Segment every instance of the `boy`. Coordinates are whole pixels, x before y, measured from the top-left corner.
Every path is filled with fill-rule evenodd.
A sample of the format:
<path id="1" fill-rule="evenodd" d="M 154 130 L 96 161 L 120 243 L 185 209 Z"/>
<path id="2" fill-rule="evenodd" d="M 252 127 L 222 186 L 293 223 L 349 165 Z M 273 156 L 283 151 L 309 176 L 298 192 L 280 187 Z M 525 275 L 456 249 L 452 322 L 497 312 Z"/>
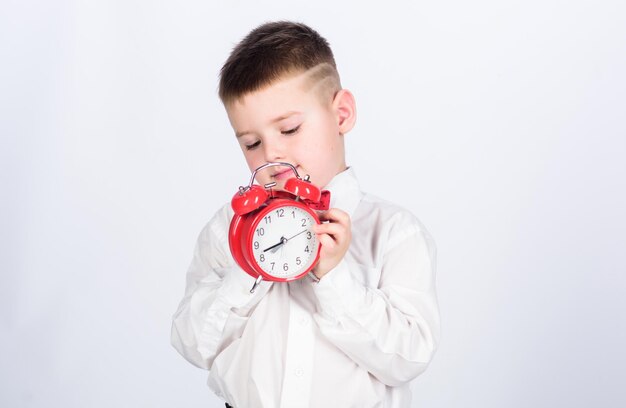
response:
<path id="1" fill-rule="evenodd" d="M 320 259 L 313 270 L 314 276 L 287 283 L 263 281 L 253 294 L 249 292 L 255 280 L 237 266 L 228 248 L 228 231 L 233 212 L 228 202 L 201 231 L 187 276 L 186 293 L 173 319 L 172 344 L 190 362 L 209 371 L 208 386 L 233 407 L 410 407 L 410 381 L 426 369 L 438 344 L 439 318 L 435 289 L 435 243 L 416 217 L 397 206 L 360 191 L 354 171 L 345 164 L 344 138 L 356 121 L 355 97 L 347 90 L 342 89 L 332 53 L 325 39 L 306 25 L 287 22 L 271 22 L 255 28 L 234 49 L 221 70 L 219 94 L 250 170 L 268 162 L 289 162 L 303 175 L 308 174 L 312 183 L 331 192 L 330 210 L 320 213 L 320 219 L 328 222 L 316 227 L 315 232 L 322 245 Z M 278 190 L 292 173 L 286 168 L 270 167 L 256 175 L 260 185 L 276 181 Z"/>

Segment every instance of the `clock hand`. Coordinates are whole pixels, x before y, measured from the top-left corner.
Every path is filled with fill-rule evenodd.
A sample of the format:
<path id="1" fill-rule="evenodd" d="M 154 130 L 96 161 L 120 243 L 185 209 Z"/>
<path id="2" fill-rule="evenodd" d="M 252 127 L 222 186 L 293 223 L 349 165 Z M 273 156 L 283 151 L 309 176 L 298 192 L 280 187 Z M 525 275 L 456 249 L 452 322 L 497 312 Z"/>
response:
<path id="1" fill-rule="evenodd" d="M 272 250 L 272 252 L 276 252 L 277 248 L 282 245 L 288 241 L 285 237 L 281 237 L 280 242 L 276 244 L 265 249 L 264 250 L 263 252 L 267 252 L 268 250 Z"/>
<path id="2" fill-rule="evenodd" d="M 309 230 L 308 229 L 304 229 L 304 230 L 287 239 L 286 242 L 305 232 Z"/>
<path id="3" fill-rule="evenodd" d="M 281 237 L 281 238 L 280 242 L 265 249 L 264 250 L 263 252 L 266 252 L 270 250 L 274 253 L 278 250 L 278 248 L 297 236 L 307 231 L 307 229 L 304 229 L 304 230 L 296 234 L 289 238 Z"/>
<path id="4" fill-rule="evenodd" d="M 282 256 L 282 250 L 284 247 L 283 243 L 284 244 L 285 244 L 290 240 L 303 233 L 307 231 L 307 229 L 306 229 L 302 231 L 289 238 L 286 238 L 282 237 L 281 239 L 281 243 L 280 243 L 269 248 L 267 249 L 271 249 L 271 253 L 275 253 L 278 249 L 279 246 L 281 250 L 281 258 Z"/>
<path id="5" fill-rule="evenodd" d="M 283 244 L 288 241 L 284 240 L 286 241 L 282 242 L 278 245 L 273 246 L 273 248 L 271 250 L 272 253 L 274 253 L 279 249 L 281 249 L 282 252 L 283 246 Z"/>

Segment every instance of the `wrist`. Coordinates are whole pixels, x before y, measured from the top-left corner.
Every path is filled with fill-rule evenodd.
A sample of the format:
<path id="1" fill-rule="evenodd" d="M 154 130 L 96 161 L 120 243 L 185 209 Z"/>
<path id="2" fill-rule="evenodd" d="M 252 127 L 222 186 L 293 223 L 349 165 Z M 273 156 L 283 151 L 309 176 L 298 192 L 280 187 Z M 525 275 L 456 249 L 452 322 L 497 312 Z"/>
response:
<path id="1" fill-rule="evenodd" d="M 327 274 L 331 271 L 337 266 L 339 262 L 331 264 L 327 262 L 319 262 L 311 271 L 315 276 L 318 280 L 321 279 Z"/>
<path id="2" fill-rule="evenodd" d="M 311 276 L 318 281 L 325 275 L 329 272 L 324 268 L 322 268 L 318 263 L 310 272 L 310 274 L 314 276 Z"/>

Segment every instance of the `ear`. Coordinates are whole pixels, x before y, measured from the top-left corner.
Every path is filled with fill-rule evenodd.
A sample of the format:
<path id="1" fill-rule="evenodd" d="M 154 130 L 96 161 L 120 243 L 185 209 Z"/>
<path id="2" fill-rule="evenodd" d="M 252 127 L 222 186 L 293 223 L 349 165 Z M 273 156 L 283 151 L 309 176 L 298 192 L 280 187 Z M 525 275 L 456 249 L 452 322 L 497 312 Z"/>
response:
<path id="1" fill-rule="evenodd" d="M 339 131 L 342 135 L 348 132 L 354 127 L 356 120 L 356 105 L 354 96 L 348 89 L 340 89 L 333 99 L 332 108 L 337 120 Z"/>

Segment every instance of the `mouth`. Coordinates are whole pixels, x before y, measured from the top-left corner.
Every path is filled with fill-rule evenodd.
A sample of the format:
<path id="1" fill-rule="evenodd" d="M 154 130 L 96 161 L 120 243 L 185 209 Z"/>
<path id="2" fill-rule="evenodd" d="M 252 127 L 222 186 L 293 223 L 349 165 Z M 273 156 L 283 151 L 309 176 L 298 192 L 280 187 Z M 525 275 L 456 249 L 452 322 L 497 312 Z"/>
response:
<path id="1" fill-rule="evenodd" d="M 290 167 L 288 167 L 283 170 L 273 173 L 271 177 L 276 180 L 281 180 L 292 177 L 295 177 L 295 175 Z M 297 165 L 293 167 L 296 168 L 297 171 L 298 169 Z"/>

